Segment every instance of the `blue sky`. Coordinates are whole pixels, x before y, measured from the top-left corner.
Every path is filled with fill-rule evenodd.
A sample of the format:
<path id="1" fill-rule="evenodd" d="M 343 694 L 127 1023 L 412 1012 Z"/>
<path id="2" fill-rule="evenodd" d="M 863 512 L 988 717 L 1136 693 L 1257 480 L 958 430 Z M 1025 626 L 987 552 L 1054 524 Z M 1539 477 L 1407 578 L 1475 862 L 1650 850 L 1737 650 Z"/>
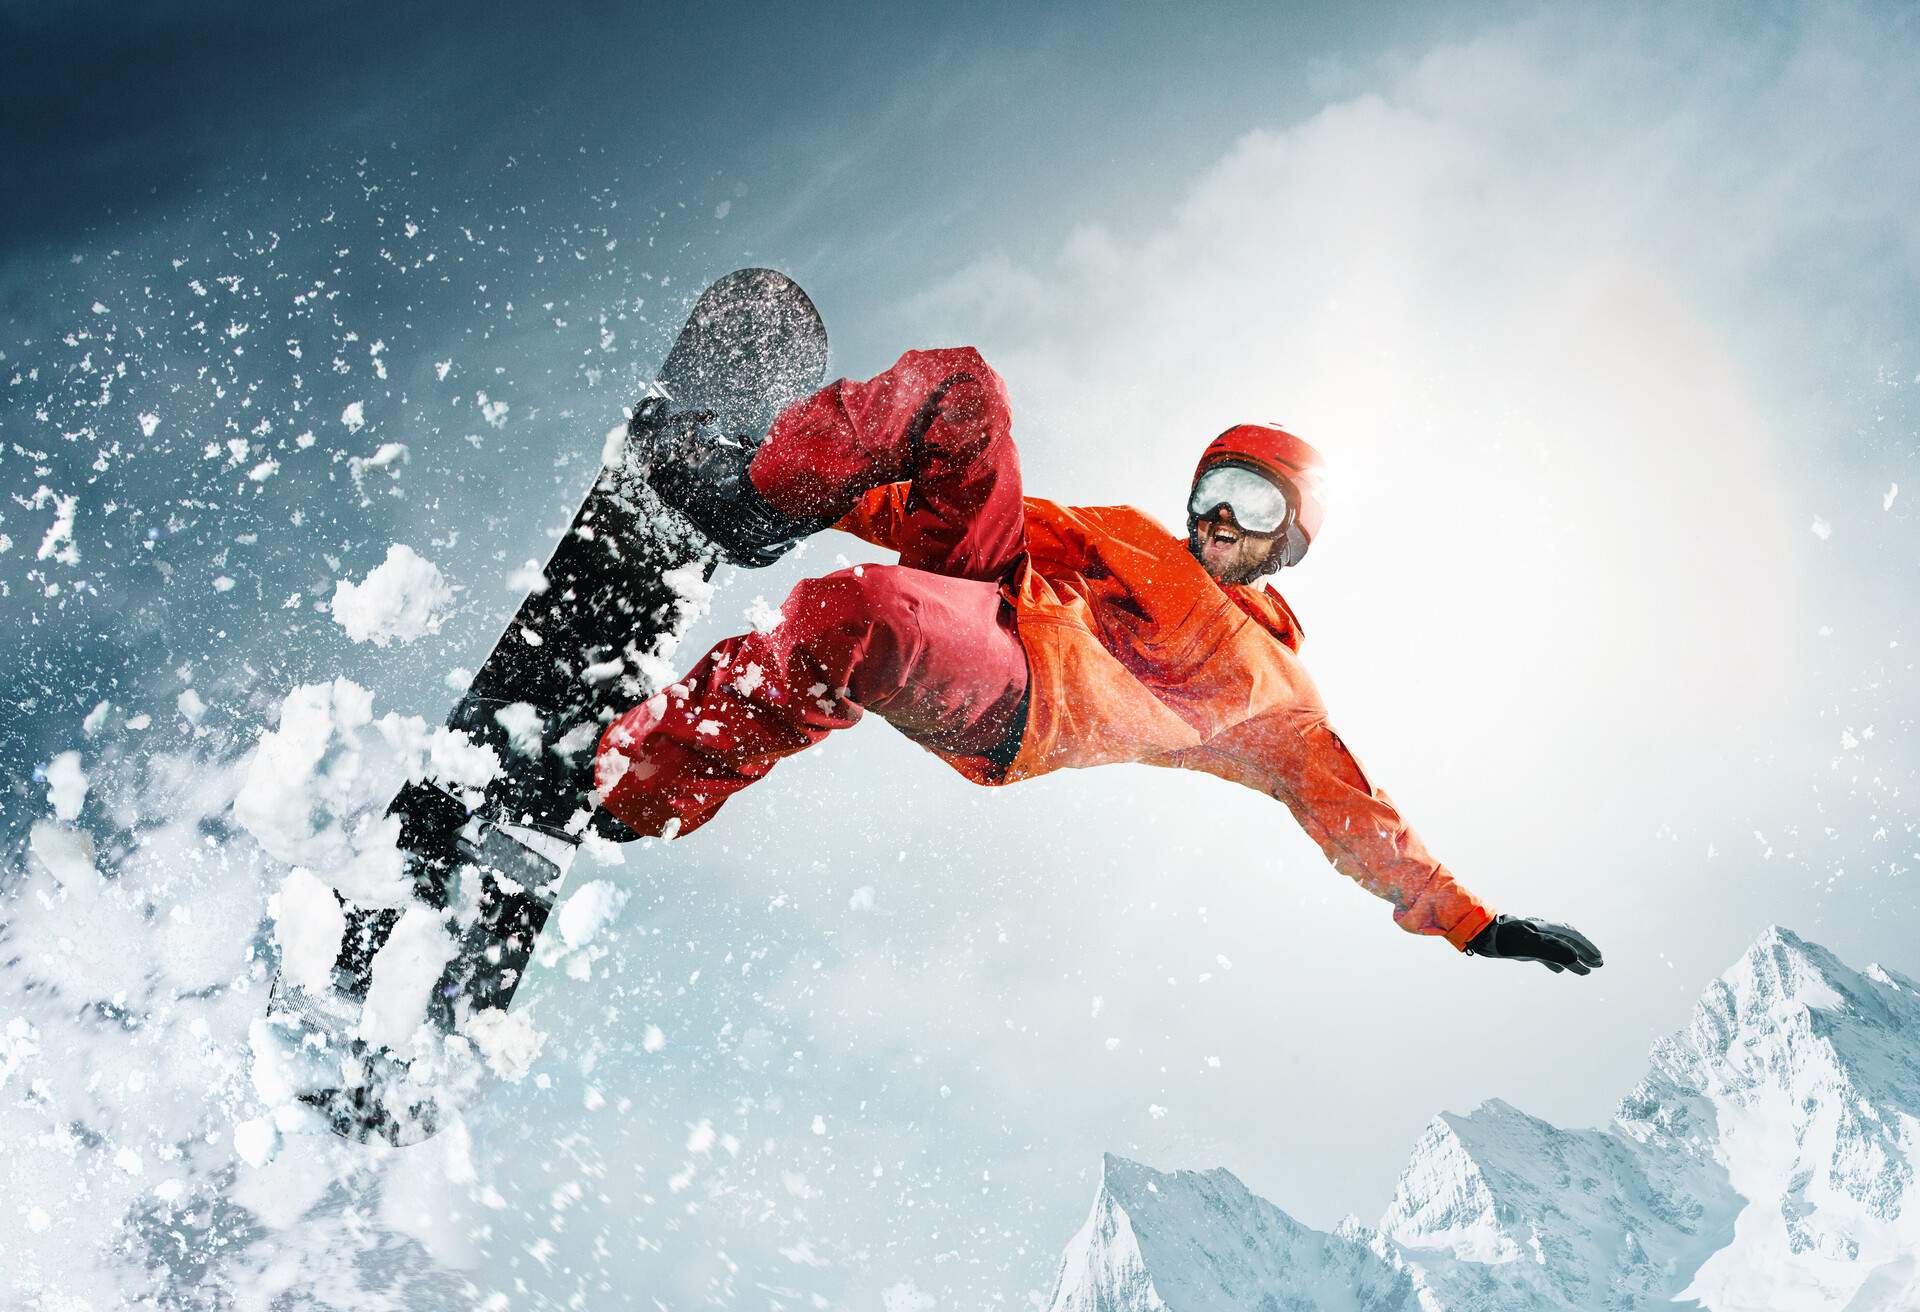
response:
<path id="1" fill-rule="evenodd" d="M 104 696 L 187 742 L 171 706 L 190 683 L 208 702 L 206 751 L 242 751 L 295 681 L 348 674 L 395 708 L 438 716 L 448 667 L 475 662 L 514 602 L 498 579 L 556 532 L 681 301 L 726 268 L 768 262 L 796 274 L 826 312 L 840 373 L 870 375 L 910 345 L 976 343 L 1010 381 L 1030 489 L 1062 501 L 1133 503 L 1172 521 L 1196 447 L 1233 420 L 1281 417 L 1334 454 L 1340 499 L 1308 566 L 1283 581 L 1336 724 L 1461 879 L 1507 910 L 1570 919 L 1603 943 L 1610 966 L 1587 982 L 1460 958 L 1394 932 L 1382 907 L 1331 873 L 1277 805 L 1210 780 L 1123 769 L 974 791 L 874 723 L 783 769 L 692 841 L 629 859 L 622 945 L 593 983 L 535 981 L 556 1041 L 550 1087 L 506 1090 L 474 1128 L 510 1196 L 543 1196 L 553 1151 L 514 1153 L 525 1124 L 605 1171 L 560 1243 L 562 1260 L 686 1302 L 774 1285 L 865 1308 L 905 1281 L 946 1307 L 1023 1302 L 1079 1220 L 1104 1148 L 1170 1167 L 1223 1165 L 1305 1221 L 1376 1216 L 1424 1119 L 1495 1095 L 1564 1125 L 1602 1120 L 1700 989 L 1769 921 L 1912 974 L 1914 530 L 1920 184 L 1912 15 L 1851 6 L 1665 10 L 1175 7 L 844 8 L 804 18 L 587 6 L 544 14 L 310 7 L 298 19 L 183 6 L 103 27 L 104 10 L 9 7 L 1 188 L 36 197 L 0 225 L 0 370 L 42 372 L 0 394 L 9 678 L 10 829 L 44 813 L 30 767 L 81 741 L 79 718 Z M 467 591 L 438 639 L 383 653 L 351 646 L 310 603 L 408 540 Z M 825 540 L 778 572 L 729 579 L 698 643 L 857 543 Z M 703 1119 L 748 1147 L 699 1166 L 692 1214 L 661 1188 Z M 535 1205 L 507 1210 L 479 1270 L 509 1280 L 548 1217 Z M 75 564 L 32 559 L 64 495 L 76 495 Z M 403 472 L 350 478 L 344 461 L 408 441 Z M 588 1085 L 635 1100 L 617 1121 L 581 1110 Z M 671 1035 L 659 1058 L 638 1049 L 643 1022 Z M 511 407 L 497 430 L 480 416 L 479 392 Z M 336 422 L 348 400 L 365 402 L 364 432 Z M 101 360 L 130 361 L 101 402 Z"/>

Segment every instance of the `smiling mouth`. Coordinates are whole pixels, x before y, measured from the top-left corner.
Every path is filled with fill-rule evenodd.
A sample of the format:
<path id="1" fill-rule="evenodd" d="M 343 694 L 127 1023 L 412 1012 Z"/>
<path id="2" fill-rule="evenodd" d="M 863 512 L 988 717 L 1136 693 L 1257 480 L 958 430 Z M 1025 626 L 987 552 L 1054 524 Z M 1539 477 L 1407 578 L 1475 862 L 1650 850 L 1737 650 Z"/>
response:
<path id="1" fill-rule="evenodd" d="M 1208 538 L 1209 543 L 1230 546 L 1238 542 L 1242 536 L 1240 532 L 1232 528 L 1222 525 L 1216 525 L 1211 531 Z"/>

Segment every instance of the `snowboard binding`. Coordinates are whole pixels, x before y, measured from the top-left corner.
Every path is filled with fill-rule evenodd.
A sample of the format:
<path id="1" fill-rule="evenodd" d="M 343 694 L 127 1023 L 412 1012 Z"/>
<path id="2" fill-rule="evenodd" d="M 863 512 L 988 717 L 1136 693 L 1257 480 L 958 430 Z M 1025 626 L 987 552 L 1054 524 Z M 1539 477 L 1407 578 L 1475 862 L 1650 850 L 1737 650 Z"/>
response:
<path id="1" fill-rule="evenodd" d="M 803 538 L 828 526 L 827 520 L 795 520 L 774 509 L 755 488 L 747 471 L 765 435 L 726 434 L 713 410 L 672 410 L 666 398 L 655 395 L 641 400 L 628 423 L 631 457 L 659 499 L 691 523 L 730 564 L 753 568 L 772 565 Z"/>
<path id="2" fill-rule="evenodd" d="M 532 958 L 534 946 L 573 858 L 572 836 L 469 813 L 460 801 L 432 784 L 415 782 L 402 789 L 389 811 L 400 815 L 416 901 L 443 913 L 457 945 L 427 1001 L 425 1016 L 436 1038 L 415 1041 L 406 1053 L 380 1048 L 362 1037 L 362 1011 L 374 983 L 374 961 L 392 934 L 401 912 L 342 904 L 348 922 L 327 993 L 315 995 L 282 978 L 276 988 L 274 1012 L 286 1041 L 302 1049 L 320 1075 L 300 1088 L 296 1098 L 319 1112 L 336 1135 L 360 1141 L 379 1138 L 400 1147 L 433 1135 L 476 1083 L 480 1057 L 462 1037 L 475 1018 L 503 1015 Z"/>

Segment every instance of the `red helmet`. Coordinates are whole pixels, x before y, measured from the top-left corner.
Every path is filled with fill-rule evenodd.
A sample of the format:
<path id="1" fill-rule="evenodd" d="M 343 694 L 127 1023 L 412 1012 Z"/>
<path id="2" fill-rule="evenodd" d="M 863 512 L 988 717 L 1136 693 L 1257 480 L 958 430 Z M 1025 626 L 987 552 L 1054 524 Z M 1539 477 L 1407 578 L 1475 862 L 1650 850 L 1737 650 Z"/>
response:
<path id="1" fill-rule="evenodd" d="M 1322 488 L 1324 463 L 1319 453 L 1301 438 L 1276 426 L 1241 423 L 1223 432 L 1208 445 L 1195 469 L 1194 484 L 1210 469 L 1222 465 L 1238 465 L 1250 468 L 1277 482 L 1286 495 L 1291 511 L 1284 532 L 1279 564 L 1289 566 L 1299 563 L 1321 528 L 1325 510 Z"/>

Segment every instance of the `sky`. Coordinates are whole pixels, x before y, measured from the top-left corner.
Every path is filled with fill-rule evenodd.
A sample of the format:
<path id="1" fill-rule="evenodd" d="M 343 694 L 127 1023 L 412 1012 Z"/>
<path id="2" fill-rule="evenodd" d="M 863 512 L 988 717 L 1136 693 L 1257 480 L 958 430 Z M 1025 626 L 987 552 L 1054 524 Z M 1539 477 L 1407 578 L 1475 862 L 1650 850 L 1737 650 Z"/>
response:
<path id="1" fill-rule="evenodd" d="M 1562 1125 L 1599 1124 L 1644 1070 L 1647 1048 L 1766 924 L 1783 922 L 1850 959 L 1920 973 L 1913 942 L 1915 526 L 1920 245 L 1915 19 L 1896 7 L 1250 7 L 838 8 L 827 14 L 562 6 L 535 23 L 511 7 L 169 6 L 107 23 L 105 7 L 0 6 L 0 190 L 33 198 L 0 214 L 0 528 L 9 840 L 49 813 L 37 767 L 74 748 L 101 782 L 80 821 L 134 853 L 160 767 L 230 780 L 293 686 L 343 675 L 375 690 L 377 706 L 436 720 L 517 600 L 503 579 L 556 534 L 690 295 L 727 268 L 772 263 L 809 288 L 830 326 L 836 373 L 867 377 L 910 346 L 977 344 L 1008 381 L 1029 489 L 1068 503 L 1131 503 L 1175 523 L 1198 447 L 1237 420 L 1280 419 L 1329 452 L 1334 500 L 1322 541 L 1281 580 L 1336 726 L 1442 859 L 1496 907 L 1577 924 L 1609 958 L 1591 980 L 1466 958 L 1394 930 L 1383 906 L 1335 875 L 1272 800 L 1203 779 L 1125 766 L 979 791 L 874 721 L 784 766 L 699 834 L 599 872 L 630 894 L 590 979 L 537 975 L 546 1083 L 506 1086 L 472 1120 L 473 1155 L 507 1204 L 484 1239 L 430 1255 L 537 1306 L 598 1278 L 634 1306 L 1024 1307 L 1081 1219 L 1106 1149 L 1164 1168 L 1224 1166 L 1304 1222 L 1377 1217 L 1424 1121 L 1495 1096 Z M 402 648 L 356 646 L 315 605 L 398 541 L 436 561 L 461 599 L 441 633 Z M 872 552 L 825 538 L 770 572 L 729 572 L 687 658 L 805 575 Z M 189 881 L 197 896 L 254 908 L 285 873 L 221 830 L 222 865 Z M 347 1241 L 302 1222 L 275 1242 L 312 1256 Z M 403 464 L 354 464 L 404 441 Z M 694 1150 L 703 1122 L 735 1146 Z M 73 540 L 48 536 L 73 496 Z"/>

